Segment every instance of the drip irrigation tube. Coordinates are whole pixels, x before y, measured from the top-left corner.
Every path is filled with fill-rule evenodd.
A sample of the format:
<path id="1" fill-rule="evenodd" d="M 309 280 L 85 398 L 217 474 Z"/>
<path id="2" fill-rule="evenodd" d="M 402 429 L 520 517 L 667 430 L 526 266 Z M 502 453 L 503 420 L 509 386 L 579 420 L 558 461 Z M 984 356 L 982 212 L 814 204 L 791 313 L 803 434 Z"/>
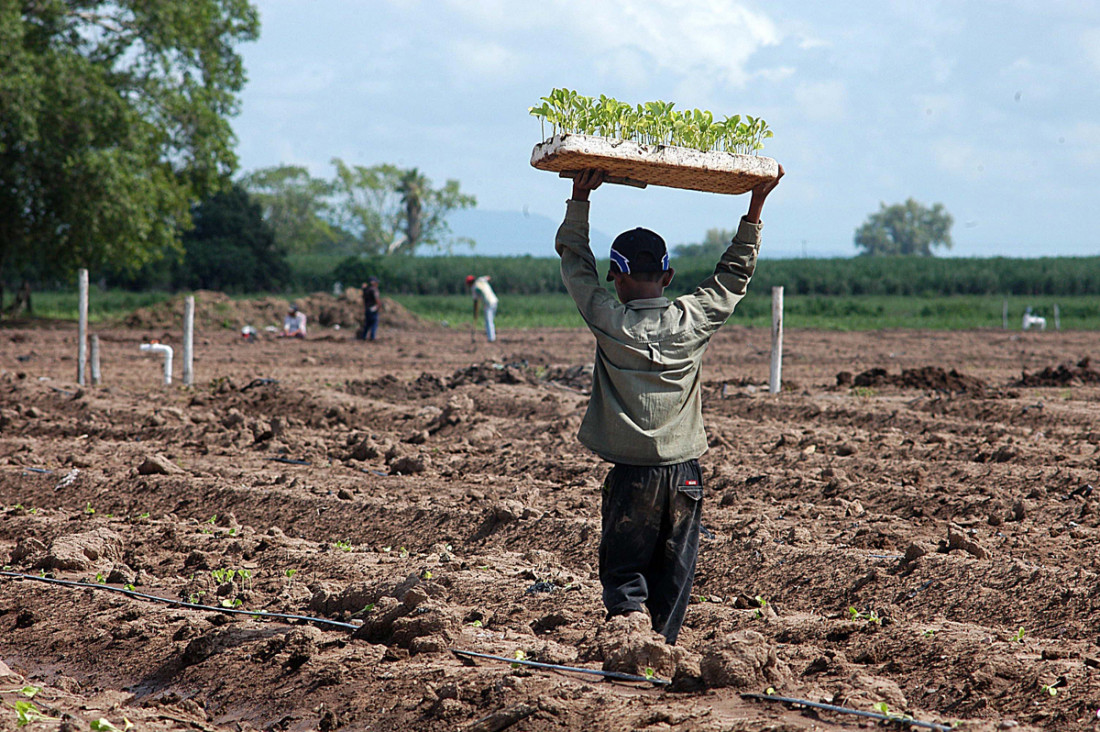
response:
<path id="1" fill-rule="evenodd" d="M 573 672 L 595 675 L 616 680 L 638 682 L 645 682 L 660 686 L 671 684 L 669 680 L 653 677 L 648 677 L 616 672 L 546 663 L 504 657 L 456 649 L 451 649 L 455 655 L 486 659 L 544 669 Z"/>
<path id="2" fill-rule="evenodd" d="M 895 724 L 934 730 L 938 732 L 951 732 L 952 728 L 950 726 L 932 722 L 919 721 L 903 715 L 889 715 L 811 701 L 803 699 L 758 693 L 742 693 L 740 698 L 780 702 L 804 706 L 839 713 L 855 715 Z"/>
<path id="3" fill-rule="evenodd" d="M 293 620 L 304 621 L 353 631 L 359 629 L 358 625 L 316 617 L 211 606 L 175 600 L 103 584 L 58 579 L 7 571 L 0 571 L 0 576 L 18 579 L 24 579 L 71 587 L 88 588 L 112 592 L 147 600 L 186 608 L 230 614 L 239 614 L 279 620 Z"/>

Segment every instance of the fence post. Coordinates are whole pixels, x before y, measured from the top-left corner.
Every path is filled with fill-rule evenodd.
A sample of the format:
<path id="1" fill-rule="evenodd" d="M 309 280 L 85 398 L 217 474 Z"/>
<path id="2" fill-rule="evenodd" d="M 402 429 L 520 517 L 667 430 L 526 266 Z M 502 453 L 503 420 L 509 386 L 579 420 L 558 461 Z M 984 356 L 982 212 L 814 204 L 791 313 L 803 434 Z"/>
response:
<path id="1" fill-rule="evenodd" d="M 193 339 L 194 321 L 195 299 L 193 295 L 188 295 L 185 300 L 183 336 L 183 352 L 182 381 L 185 386 L 193 386 Z"/>
<path id="2" fill-rule="evenodd" d="M 91 348 L 91 365 L 90 370 L 91 374 L 91 384 L 96 387 L 101 383 L 100 360 L 100 344 L 98 335 L 94 334 L 90 336 Z"/>
<path id="3" fill-rule="evenodd" d="M 85 386 L 85 375 L 87 363 L 87 352 L 88 300 L 89 278 L 88 269 L 80 269 L 78 273 L 78 332 L 77 385 Z"/>
<path id="4" fill-rule="evenodd" d="M 1004 298 L 1003 302 L 1002 315 L 1002 327 L 1004 330 L 1008 330 L 1008 300 Z"/>
<path id="5" fill-rule="evenodd" d="M 772 287 L 772 343 L 769 388 L 769 393 L 774 394 L 779 393 L 781 386 L 782 346 L 783 332 L 783 294 L 784 288 L 780 286 Z"/>

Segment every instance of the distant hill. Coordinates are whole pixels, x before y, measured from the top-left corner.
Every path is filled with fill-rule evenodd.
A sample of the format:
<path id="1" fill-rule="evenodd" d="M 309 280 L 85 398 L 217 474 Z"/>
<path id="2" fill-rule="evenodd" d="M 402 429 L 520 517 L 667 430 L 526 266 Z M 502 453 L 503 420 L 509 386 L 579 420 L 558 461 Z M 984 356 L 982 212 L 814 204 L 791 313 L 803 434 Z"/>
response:
<path id="1" fill-rule="evenodd" d="M 477 209 L 468 209 L 451 213 L 447 220 L 455 237 L 468 237 L 477 243 L 473 251 L 465 247 L 456 247 L 453 254 L 471 254 L 479 256 L 521 256 L 554 257 L 554 238 L 560 222 L 543 215 L 516 211 L 496 211 Z M 611 237 L 597 230 L 592 230 L 589 235 L 595 252 L 610 247 Z"/>

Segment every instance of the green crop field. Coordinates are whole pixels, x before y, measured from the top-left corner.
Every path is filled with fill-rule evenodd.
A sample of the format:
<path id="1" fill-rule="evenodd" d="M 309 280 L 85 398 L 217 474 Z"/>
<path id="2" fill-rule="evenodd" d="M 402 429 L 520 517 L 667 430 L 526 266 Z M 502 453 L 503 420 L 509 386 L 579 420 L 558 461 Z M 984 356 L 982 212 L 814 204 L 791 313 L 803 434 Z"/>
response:
<path id="1" fill-rule="evenodd" d="M 940 330 L 1002 327 L 1003 298 L 987 296 L 920 297 L 912 296 L 790 296 L 785 298 L 784 309 L 785 326 L 789 328 L 810 328 L 830 330 L 924 329 Z M 498 328 L 579 327 L 584 325 L 568 295 L 544 294 L 501 297 L 496 320 Z M 1024 309 L 1029 306 L 1048 319 L 1048 329 L 1054 329 L 1054 304 L 1059 306 L 1061 328 L 1075 330 L 1100 328 L 1100 298 L 1079 296 L 1071 297 L 1037 296 L 1009 299 L 1009 328 L 1018 329 Z M 469 297 L 400 295 L 393 298 L 416 315 L 437 322 L 445 321 L 452 326 L 471 321 L 472 305 Z M 753 327 L 771 327 L 771 294 L 751 291 L 728 322 Z"/>
<path id="2" fill-rule="evenodd" d="M 833 330 L 919 329 L 941 330 L 1002 327 L 1003 297 L 972 295 L 938 296 L 836 296 L 788 295 L 785 299 L 785 327 Z M 584 327 L 569 295 L 554 293 L 538 294 L 502 294 L 496 320 L 498 328 Z M 1009 297 L 1009 328 L 1018 330 L 1024 309 L 1029 306 L 1048 320 L 1048 329 L 1054 329 L 1054 305 L 1058 306 L 1062 330 L 1100 329 L 1100 297 L 1039 295 Z M 392 295 L 393 299 L 418 316 L 434 322 L 445 322 L 452 327 L 467 327 L 472 321 L 472 301 L 468 295 Z M 139 307 L 146 307 L 173 297 L 163 292 L 138 293 L 119 290 L 92 290 L 88 318 L 94 323 L 119 319 Z M 75 320 L 77 316 L 77 296 L 75 291 L 33 293 L 35 317 L 48 320 Z M 767 289 L 751 290 L 728 322 L 753 327 L 770 328 L 771 294 Z M 292 300 L 306 293 L 298 292 L 280 294 Z"/>

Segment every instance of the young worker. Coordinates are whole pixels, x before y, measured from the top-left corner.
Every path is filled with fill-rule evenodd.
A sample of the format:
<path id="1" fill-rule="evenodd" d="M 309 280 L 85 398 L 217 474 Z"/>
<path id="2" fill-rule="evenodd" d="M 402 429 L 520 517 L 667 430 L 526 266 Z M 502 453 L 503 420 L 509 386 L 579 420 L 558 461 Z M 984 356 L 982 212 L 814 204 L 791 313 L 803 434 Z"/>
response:
<path id="1" fill-rule="evenodd" d="M 489 283 L 491 276 L 479 276 L 467 275 L 465 282 L 473 298 L 473 316 L 475 321 L 477 320 L 479 305 L 483 308 L 487 341 L 494 342 L 496 338 L 495 324 L 494 320 L 498 303 L 498 299 Z"/>
<path id="2" fill-rule="evenodd" d="M 612 243 L 607 280 L 613 281 L 618 300 L 601 286 L 588 235 L 589 192 L 599 187 L 606 174 L 588 169 L 574 179 L 572 196 L 556 238 L 563 280 L 597 342 L 592 394 L 577 437 L 586 447 L 613 464 L 602 488 L 602 530 L 599 551 L 599 570 L 607 617 L 648 613 L 652 628 L 674 645 L 684 619 L 693 581 L 698 550 L 703 482 L 698 459 L 708 447 L 701 414 L 700 364 L 710 338 L 722 326 L 745 294 L 759 251 L 762 206 L 785 172 L 781 166 L 777 178 L 753 188 L 748 211 L 713 274 L 691 293 L 670 301 L 662 295 L 674 276 L 662 237 L 642 227 L 621 233 Z"/>

